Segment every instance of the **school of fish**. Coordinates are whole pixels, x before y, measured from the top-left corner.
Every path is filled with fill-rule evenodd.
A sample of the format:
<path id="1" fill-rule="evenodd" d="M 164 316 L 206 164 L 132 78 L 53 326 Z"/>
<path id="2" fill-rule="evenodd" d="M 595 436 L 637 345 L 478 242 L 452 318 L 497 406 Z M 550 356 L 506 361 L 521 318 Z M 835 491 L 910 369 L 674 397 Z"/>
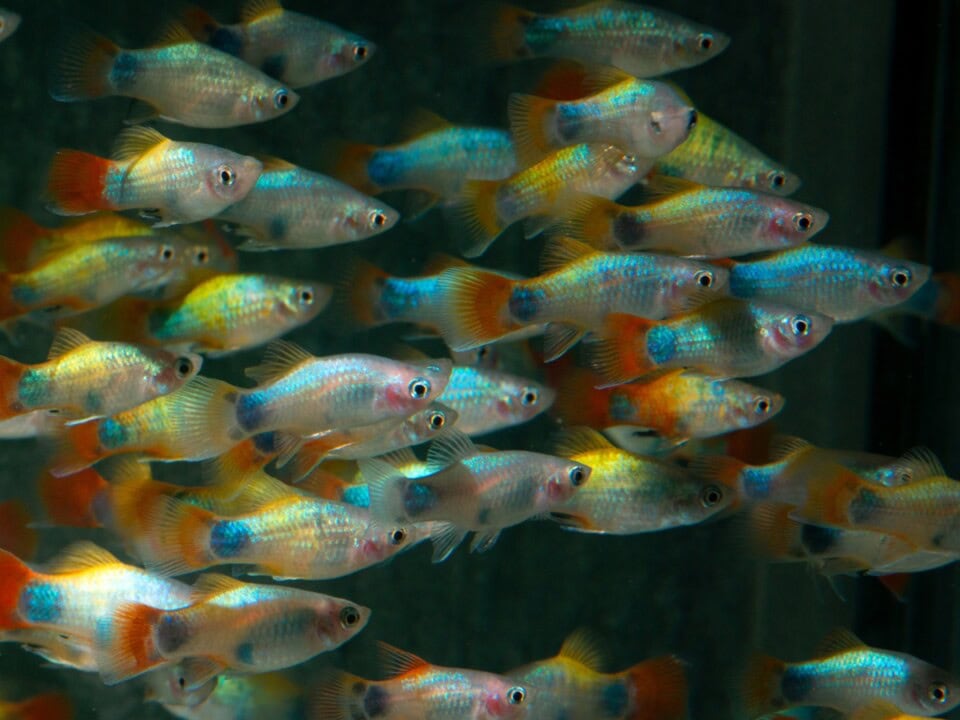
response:
<path id="1" fill-rule="evenodd" d="M 420 110 L 411 135 L 388 147 L 333 141 L 327 168 L 300 168 L 295 157 L 247 156 L 217 145 L 167 138 L 162 123 L 222 129 L 268 122 L 310 101 L 311 87 L 357 70 L 378 54 L 375 42 L 271 0 L 247 0 L 233 24 L 190 5 L 151 47 L 125 48 L 89 29 L 73 26 L 54 50 L 49 92 L 55 101 L 134 102 L 109 157 L 96 148 L 62 148 L 50 161 L 43 219 L 10 207 L 0 210 L 0 319 L 6 332 L 48 332 L 52 338 L 45 362 L 0 357 L 0 438 L 35 441 L 44 469 L 30 484 L 37 506 L 0 496 L 0 641 L 23 646 L 47 667 L 97 674 L 105 685 L 139 682 L 145 699 L 182 718 L 684 720 L 691 674 L 705 671 L 667 654 L 609 673 L 591 630 L 571 627 L 557 655 L 498 672 L 438 665 L 379 638 L 385 677 L 373 680 L 327 666 L 305 688 L 282 672 L 341 646 L 363 631 L 384 597 L 342 598 L 324 593 L 321 581 L 358 573 L 427 542 L 438 564 L 457 551 L 492 552 L 501 533 L 525 521 L 548 520 L 573 533 L 628 535 L 682 528 L 733 516 L 759 560 L 808 564 L 824 576 L 863 574 L 889 580 L 960 560 L 960 486 L 923 447 L 894 458 L 776 437 L 760 463 L 721 453 L 728 434 L 760 428 L 783 409 L 787 398 L 750 382 L 827 342 L 833 325 L 898 312 L 956 324 L 960 283 L 897 254 L 810 242 L 828 225 L 829 212 L 791 198 L 801 179 L 702 111 L 665 75 L 709 62 L 732 42 L 725 33 L 656 8 L 605 0 L 544 14 L 504 5 L 483 8 L 478 61 L 499 64 L 554 59 L 539 88 L 517 88 L 504 111 L 510 128 L 458 126 Z M 960 677 L 903 652 L 871 647 L 839 628 L 811 660 L 755 656 L 739 691 L 745 718 L 814 705 L 866 720 L 938 716 L 960 705 Z M 363 257 L 363 245 L 432 210 L 444 212 L 449 254 L 433 257 L 415 274 L 395 274 Z M 402 323 L 439 353 L 400 346 L 391 354 L 317 354 L 282 338 L 324 314 L 348 334 Z M 329 282 L 255 272 L 263 252 L 325 248 L 349 243 L 359 249 Z M 0 700 L 0 719 L 72 718 L 71 699 L 52 693 Z M 540 275 L 481 264 L 490 245 L 528 243 L 543 234 Z M 38 535 L 44 526 L 103 529 L 116 553 L 84 539 L 37 562 Z M 536 420 L 548 429 L 538 447 L 488 447 L 474 439 Z M 205 359 L 253 350 L 241 387 L 204 373 Z M 154 477 L 157 463 L 202 463 L 204 484 L 174 484 Z M 0 8 L 0 42 L 31 20 Z M 379 198 L 387 191 L 411 196 L 401 212 Z"/>

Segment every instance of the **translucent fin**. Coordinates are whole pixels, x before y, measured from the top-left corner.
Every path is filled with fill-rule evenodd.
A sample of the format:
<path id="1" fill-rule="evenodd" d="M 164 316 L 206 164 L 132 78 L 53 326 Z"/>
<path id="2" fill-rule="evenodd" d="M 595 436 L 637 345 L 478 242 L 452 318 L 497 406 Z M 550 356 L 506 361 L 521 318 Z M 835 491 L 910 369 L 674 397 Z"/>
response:
<path id="1" fill-rule="evenodd" d="M 429 448 L 427 456 L 427 462 L 430 467 L 439 470 L 446 468 L 466 458 L 476 455 L 479 451 L 470 438 L 465 434 L 455 429 L 451 429 L 448 433 L 436 439 Z"/>
<path id="2" fill-rule="evenodd" d="M 596 638 L 590 631 L 584 628 L 580 628 L 571 633 L 564 641 L 559 652 L 559 656 L 572 660 L 594 671 L 599 672 L 603 671 L 603 656 Z"/>
<path id="3" fill-rule="evenodd" d="M 91 338 L 79 331 L 69 328 L 60 328 L 54 338 L 48 353 L 48 359 L 55 359 L 77 348 L 92 342 Z"/>
<path id="4" fill-rule="evenodd" d="M 429 663 L 423 659 L 413 654 L 395 647 L 380 640 L 378 644 L 378 650 L 383 668 L 388 677 L 395 677 L 428 667 Z"/>
<path id="5" fill-rule="evenodd" d="M 138 126 L 123 129 L 118 136 L 113 147 L 112 158 L 117 161 L 124 162 L 138 159 L 148 152 L 164 142 L 169 142 L 168 138 L 152 127 Z"/>
<path id="6" fill-rule="evenodd" d="M 300 346 L 288 341 L 279 340 L 271 343 L 267 347 L 261 364 L 246 369 L 245 374 L 259 384 L 264 384 L 283 376 L 296 366 L 315 357 Z"/>

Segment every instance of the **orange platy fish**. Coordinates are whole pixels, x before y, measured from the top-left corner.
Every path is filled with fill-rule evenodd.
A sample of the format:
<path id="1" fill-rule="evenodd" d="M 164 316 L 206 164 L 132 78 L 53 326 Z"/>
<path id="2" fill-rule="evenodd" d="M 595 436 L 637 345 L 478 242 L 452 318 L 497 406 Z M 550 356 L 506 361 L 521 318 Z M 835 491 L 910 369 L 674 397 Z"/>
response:
<path id="1" fill-rule="evenodd" d="M 528 701 L 534 708 L 540 694 L 504 676 L 480 671 L 433 665 L 414 655 L 381 642 L 380 648 L 389 679 L 377 681 L 366 679 L 343 672 L 333 671 L 320 683 L 315 700 L 316 716 L 337 720 L 408 720 L 412 718 L 431 718 L 435 720 L 459 720 L 466 717 L 476 720 L 518 720 L 528 715 Z"/>
<path id="2" fill-rule="evenodd" d="M 0 701 L 0 717 L 4 720 L 71 720 L 74 716 L 72 702 L 64 695 L 57 692 L 51 692 L 38 695 L 19 701 Z"/>
<path id="3" fill-rule="evenodd" d="M 536 688 L 536 716 L 574 720 L 592 720 L 596 718 L 607 718 L 611 720 L 682 720 L 687 717 L 687 682 L 684 663 L 674 656 L 665 656 L 643 661 L 619 673 L 602 673 L 602 655 L 591 637 L 583 631 L 577 631 L 565 640 L 557 656 L 529 664 L 511 671 L 507 674 L 522 684 Z"/>
<path id="4" fill-rule="evenodd" d="M 172 141 L 152 128 L 139 126 L 126 129 L 117 137 L 112 160 L 73 150 L 58 150 L 51 164 L 47 189 L 55 212 L 67 215 L 81 215 L 104 210 L 149 209 L 149 216 L 159 227 L 208 219 L 245 197 L 254 186 L 263 168 L 261 161 L 213 145 Z"/>

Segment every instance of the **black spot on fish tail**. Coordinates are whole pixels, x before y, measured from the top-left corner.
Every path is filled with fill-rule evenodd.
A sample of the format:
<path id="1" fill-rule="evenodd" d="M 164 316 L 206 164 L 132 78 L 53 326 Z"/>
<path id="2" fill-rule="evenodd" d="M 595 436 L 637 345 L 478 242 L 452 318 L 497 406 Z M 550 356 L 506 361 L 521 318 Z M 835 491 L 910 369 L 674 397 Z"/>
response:
<path id="1" fill-rule="evenodd" d="M 869 519 L 874 512 L 884 506 L 882 498 L 874 491 L 864 487 L 852 500 L 849 507 L 849 515 L 850 519 L 853 524 L 859 524 Z"/>
<path id="2" fill-rule="evenodd" d="M 784 700 L 791 705 L 795 705 L 804 704 L 804 702 L 809 696 L 813 688 L 814 680 L 811 674 L 805 668 L 788 668 L 783 673 L 780 685 L 782 695 Z"/>
<path id="3" fill-rule="evenodd" d="M 156 630 L 156 640 L 157 648 L 162 655 L 166 656 L 174 653 L 185 644 L 190 635 L 190 631 L 185 621 L 176 615 L 170 614 L 164 614 L 161 619 Z"/>
<path id="4" fill-rule="evenodd" d="M 388 694 L 382 687 L 375 685 L 371 685 L 368 689 L 363 702 L 363 709 L 367 718 L 374 718 L 386 713 L 388 702 Z"/>
<path id="5" fill-rule="evenodd" d="M 628 212 L 618 214 L 613 223 L 613 234 L 615 239 L 624 246 L 638 245 L 642 243 L 646 232 L 643 222 L 634 215 Z"/>
<path id="6" fill-rule="evenodd" d="M 815 555 L 823 554 L 833 547 L 843 532 L 838 529 L 822 527 L 814 525 L 804 524 L 801 531 L 801 541 L 805 548 L 811 553 Z"/>

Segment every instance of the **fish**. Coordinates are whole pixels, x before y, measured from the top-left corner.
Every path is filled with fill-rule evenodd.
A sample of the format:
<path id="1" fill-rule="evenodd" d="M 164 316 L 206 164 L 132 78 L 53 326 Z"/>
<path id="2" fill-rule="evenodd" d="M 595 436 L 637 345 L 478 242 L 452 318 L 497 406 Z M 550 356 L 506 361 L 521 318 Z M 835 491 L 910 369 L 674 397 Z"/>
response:
<path id="1" fill-rule="evenodd" d="M 511 129 L 521 163 L 530 165 L 561 147 L 587 142 L 600 142 L 613 144 L 640 158 L 652 159 L 665 155 L 683 142 L 697 122 L 697 111 L 668 84 L 638 79 L 634 76 L 611 69 L 594 72 L 587 80 L 603 89 L 586 97 L 571 101 L 559 101 L 532 95 L 511 94 L 508 105 Z"/>
<path id="2" fill-rule="evenodd" d="M 60 102 L 75 102 L 114 96 L 133 98 L 146 103 L 151 110 L 147 116 L 198 128 L 227 128 L 266 121 L 288 113 L 298 104 L 299 96 L 290 88 L 229 54 L 195 41 L 182 25 L 170 23 L 159 45 L 140 49 L 124 49 L 102 36 L 85 29 L 75 31 L 59 48 L 51 79 L 50 95 Z"/>
<path id="3" fill-rule="evenodd" d="M 785 196 L 793 194 L 801 186 L 801 179 L 781 164 L 770 158 L 748 142 L 698 109 L 697 125 L 692 129 L 686 141 L 666 155 L 658 159 L 654 167 L 654 173 L 681 178 L 708 186 L 744 188 Z"/>
<path id="4" fill-rule="evenodd" d="M 688 691 L 685 664 L 677 657 L 668 655 L 643 661 L 617 673 L 601 672 L 602 655 L 590 634 L 580 629 L 567 638 L 556 656 L 528 664 L 508 672 L 508 676 L 537 689 L 536 712 L 538 717 L 564 717 L 573 720 L 585 720 L 598 717 L 627 720 L 655 719 L 660 720 L 682 720 L 687 717 L 687 697 Z"/>
<path id="5" fill-rule="evenodd" d="M 565 503 L 555 508 L 550 515 L 567 529 L 580 532 L 623 535 L 656 531 L 701 523 L 734 506 L 735 495 L 721 484 L 701 481 L 673 462 L 633 454 L 617 447 L 595 430 L 579 427 L 564 430 L 553 443 L 553 452 L 592 468 L 590 482 L 586 484 Z"/>
<path id="6" fill-rule="evenodd" d="M 37 531 L 33 526 L 33 520 L 25 504 L 18 500 L 0 501 L 0 549 L 7 551 L 18 557 L 29 560 L 33 558 L 36 552 L 39 540 Z"/>
<path id="7" fill-rule="evenodd" d="M 245 197 L 253 188 L 263 168 L 259 160 L 211 145 L 170 140 L 153 128 L 137 126 L 122 130 L 115 143 L 112 160 L 76 150 L 58 150 L 51 163 L 47 187 L 51 211 L 66 215 L 83 215 L 98 211 L 141 209 L 157 228 L 209 219 Z"/>
<path id="8" fill-rule="evenodd" d="M 616 198 L 637 181 L 644 170 L 635 157 L 612 145 L 596 143 L 582 143 L 561 149 L 502 181 L 470 181 L 465 184 L 454 211 L 464 227 L 465 236 L 461 243 L 461 254 L 470 258 L 480 256 L 513 223 L 523 219 L 526 223 L 525 234 L 529 237 L 537 235 L 551 220 L 571 193 L 582 193 Z"/>
<path id="9" fill-rule="evenodd" d="M 678 178 L 655 176 L 642 189 L 644 203 L 636 206 L 624 206 L 601 198 L 583 197 L 570 205 L 559 231 L 602 250 L 661 251 L 688 257 L 723 258 L 792 247 L 808 241 L 828 225 L 829 213 L 821 209 L 771 194 L 736 187 L 709 187 Z"/>
<path id="10" fill-rule="evenodd" d="M 375 520 L 385 523 L 434 521 L 446 524 L 431 537 L 434 543 L 434 562 L 441 562 L 453 552 L 471 530 L 476 533 L 471 545 L 471 551 L 482 552 L 493 546 L 503 529 L 552 510 L 564 502 L 589 480 L 591 468 L 569 460 L 527 451 L 480 452 L 469 438 L 454 429 L 432 442 L 426 459 L 432 474 L 413 480 L 406 477 L 389 463 L 375 459 L 360 461 L 360 469 L 369 486 L 371 515 Z"/>
<path id="11" fill-rule="evenodd" d="M 170 715 L 187 720 L 233 720 L 239 717 L 269 717 L 275 720 L 299 720 L 305 716 L 305 708 L 308 703 L 307 694 L 304 688 L 294 682 L 281 672 L 244 676 L 222 676 L 214 681 L 214 687 L 205 690 L 207 694 L 202 696 L 202 700 L 193 704 L 166 702 L 157 697 L 151 699 L 161 703 Z M 152 678 L 157 673 L 148 673 L 145 678 Z"/>
<path id="12" fill-rule="evenodd" d="M 241 9 L 241 22 L 234 24 L 221 24 L 197 6 L 187 6 L 182 15 L 184 25 L 194 38 L 224 52 L 235 56 L 269 76 L 282 81 L 293 88 L 301 88 L 335 78 L 359 68 L 372 58 L 378 48 L 373 42 L 316 18 L 283 8 L 278 0 L 246 0 Z"/>
<path id="13" fill-rule="evenodd" d="M 13 35 L 19 27 L 22 17 L 18 14 L 6 8 L 0 8 L 0 42 L 3 42 Z"/>
<path id="14" fill-rule="evenodd" d="M 641 435 L 655 433 L 675 445 L 691 439 L 710 438 L 736 430 L 755 427 L 777 415 L 784 408 L 785 400 L 782 395 L 735 379 L 719 378 L 683 369 L 655 372 L 635 382 L 599 389 L 594 388 L 604 380 L 590 370 L 568 366 L 557 373 L 556 398 L 553 412 L 569 425 L 585 425 L 606 431 L 613 428 Z"/>
<path id="15" fill-rule="evenodd" d="M 620 314 L 610 314 L 598 336 L 588 338 L 592 367 L 601 374 L 608 385 L 620 384 L 659 369 L 686 367 L 725 377 L 749 377 L 769 372 L 818 346 L 831 331 L 834 321 L 830 317 L 811 311 L 800 311 L 790 307 L 766 302 L 723 299 L 661 322 Z"/>
<path id="16" fill-rule="evenodd" d="M 640 78 L 653 77 L 702 64 L 720 54 L 730 44 L 730 37 L 724 33 L 662 10 L 614 0 L 599 0 L 555 14 L 539 14 L 508 5 L 495 5 L 487 28 L 480 30 L 488 34 L 482 53 L 490 59 L 501 63 L 524 58 L 564 58 L 578 61 L 586 65 L 612 66 Z"/>
<path id="17" fill-rule="evenodd" d="M 851 322 L 905 301 L 927 281 L 931 272 L 931 267 L 874 252 L 843 247 L 816 245 L 800 245 L 777 253 L 767 258 L 746 262 L 735 262 L 730 270 L 730 293 L 736 297 L 752 300 L 769 300 L 828 315 L 838 322 Z"/>
<path id="18" fill-rule="evenodd" d="M 260 157 L 263 169 L 254 186 L 246 196 L 220 213 L 218 219 L 241 225 L 240 234 L 247 239 L 239 245 L 239 250 L 256 251 L 325 247 L 367 239 L 387 231 L 399 221 L 400 215 L 396 210 L 338 181 L 273 157 Z"/>
<path id="19" fill-rule="evenodd" d="M 544 356 L 548 362 L 559 358 L 590 331 L 600 329 L 610 313 L 626 313 L 643 318 L 660 319 L 677 314 L 690 306 L 724 294 L 727 282 L 726 271 L 705 262 L 660 255 L 633 253 L 603 253 L 576 241 L 563 238 L 552 238 L 545 248 L 541 263 L 543 274 L 527 280 L 514 280 L 478 269 L 452 268 L 444 273 L 440 283 L 441 294 L 446 298 L 446 307 L 439 319 L 441 333 L 449 346 L 456 350 L 463 350 L 496 341 L 529 326 L 547 325 L 544 341 Z"/>
<path id="20" fill-rule="evenodd" d="M 78 331 L 64 328 L 54 338 L 46 363 L 25 364 L 0 356 L 0 416 L 7 417 L 37 410 L 54 409 L 69 417 L 80 418 L 100 417 L 117 413 L 178 389 L 191 380 L 202 366 L 202 358 L 194 354 L 178 355 L 165 350 L 148 348 L 122 343 L 96 342 Z"/>
<path id="21" fill-rule="evenodd" d="M 528 422 L 550 408 L 554 401 L 555 393 L 551 388 L 527 378 L 501 371 L 477 367 L 454 365 L 446 387 L 438 400 L 457 414 L 456 429 L 469 436 L 482 435 Z"/>
<path id="22" fill-rule="evenodd" d="M 331 651 L 351 639 L 366 626 L 370 616 L 369 609 L 344 599 L 283 586 L 246 584 L 221 575 L 207 574 L 198 579 L 192 588 L 198 600 L 188 607 L 166 611 L 133 601 L 118 608 L 109 627 L 98 635 L 95 650 L 102 680 L 109 686 L 151 670 L 187 658 L 204 658 L 211 664 L 211 673 L 227 668 L 240 673 L 279 670 L 305 661 L 321 653 Z"/>
<path id="23" fill-rule="evenodd" d="M 852 720 L 913 720 L 922 716 L 909 714 L 904 712 L 894 704 L 886 701 L 878 701 L 864 706 L 850 715 Z"/>
<path id="24" fill-rule="evenodd" d="M 829 635 L 821 645 L 817 657 L 809 661 L 789 663 L 764 655 L 755 658 L 747 672 L 745 687 L 746 705 L 749 718 L 797 706 L 816 706 L 832 708 L 841 712 L 850 713 L 878 700 L 893 702 L 905 712 L 927 717 L 948 712 L 960 703 L 960 685 L 950 674 L 911 655 L 867 646 L 848 630 L 838 629 Z"/>
<path id="25" fill-rule="evenodd" d="M 510 720 L 528 717 L 528 704 L 534 708 L 538 692 L 504 676 L 482 671 L 434 665 L 413 654 L 380 642 L 379 647 L 389 676 L 383 680 L 369 680 L 340 671 L 330 671 L 319 681 L 313 704 L 317 716 L 337 720 L 403 720 L 407 718 L 422 717 L 444 720 L 467 717 L 477 720 Z"/>
<path id="26" fill-rule="evenodd" d="M 74 716 L 73 704 L 67 696 L 59 692 L 46 692 L 18 701 L 12 701 L 0 700 L 0 716 L 6 720 L 72 720 Z M 3 22 L 0 20 L 0 42 L 4 37 L 4 33 L 8 34 L 13 31 L 4 29 Z M 0 9 L 0 13 L 6 18 L 8 11 Z"/>
<path id="27" fill-rule="evenodd" d="M 43 511 L 44 520 L 51 525 L 60 527 L 89 528 L 102 527 L 108 522 L 111 511 L 113 486 L 95 468 L 86 468 L 76 473 L 58 477 L 45 468 L 40 473 L 36 481 L 37 491 Z M 149 467 L 134 460 L 138 466 L 143 465 L 142 471 L 149 472 Z M 20 557 L 24 556 L 20 553 L 16 553 Z"/>

